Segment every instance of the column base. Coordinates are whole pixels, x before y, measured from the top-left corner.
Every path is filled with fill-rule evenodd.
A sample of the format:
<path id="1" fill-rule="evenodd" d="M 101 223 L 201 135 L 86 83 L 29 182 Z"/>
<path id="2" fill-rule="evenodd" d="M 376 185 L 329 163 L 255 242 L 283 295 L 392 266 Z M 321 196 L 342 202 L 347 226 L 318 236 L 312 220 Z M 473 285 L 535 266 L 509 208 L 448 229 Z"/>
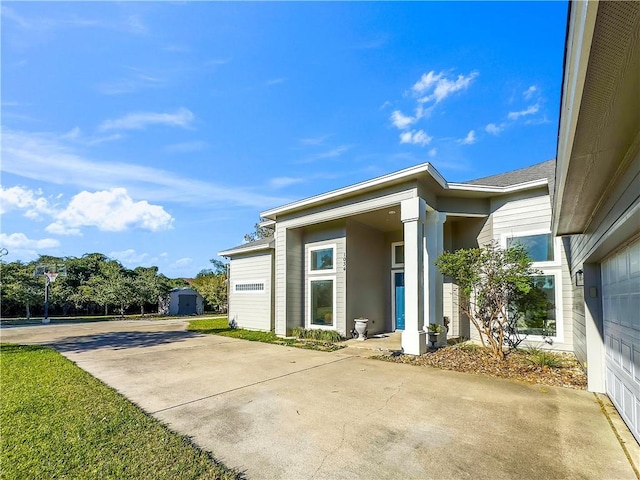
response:
<path id="1" fill-rule="evenodd" d="M 403 330 L 401 338 L 401 343 L 404 354 L 415 355 L 423 355 L 427 350 L 426 332 L 422 330 L 418 331 Z"/>

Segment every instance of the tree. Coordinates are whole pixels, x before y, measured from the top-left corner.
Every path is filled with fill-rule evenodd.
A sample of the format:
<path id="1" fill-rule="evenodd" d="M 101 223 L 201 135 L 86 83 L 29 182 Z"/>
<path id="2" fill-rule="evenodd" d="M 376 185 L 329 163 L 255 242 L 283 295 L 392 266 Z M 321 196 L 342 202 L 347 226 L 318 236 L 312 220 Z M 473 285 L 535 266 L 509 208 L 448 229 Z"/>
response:
<path id="1" fill-rule="evenodd" d="M 494 358 L 505 359 L 505 343 L 509 349 L 517 345 L 513 338 L 517 334 L 516 321 L 525 310 L 547 308 L 545 300 L 534 287 L 531 276 L 540 273 L 533 269 L 525 247 L 518 244 L 503 250 L 495 241 L 479 248 L 463 249 L 453 252 L 444 252 L 435 262 L 441 273 L 454 279 L 460 290 L 460 308 L 476 327 L 483 345 L 489 344 Z"/>
<path id="2" fill-rule="evenodd" d="M 210 260 L 214 267 L 213 269 L 207 269 L 200 271 L 192 283 L 192 286 L 201 294 L 209 306 L 216 311 L 221 312 L 226 311 L 228 299 L 228 294 L 227 287 L 228 283 L 227 270 L 227 264 L 217 259 Z"/>
<path id="3" fill-rule="evenodd" d="M 19 261 L 8 263 L 0 262 L 0 289 L 3 308 L 7 302 L 17 304 L 16 306 L 24 306 L 26 310 L 26 318 L 29 319 L 31 315 L 31 306 L 44 301 L 44 282 L 42 278 L 38 277 L 34 277 L 34 264 L 25 264 Z"/>
<path id="4" fill-rule="evenodd" d="M 269 220 L 261 217 L 260 216 L 259 222 L 254 225 L 254 231 L 250 233 L 244 235 L 245 242 L 250 242 L 255 241 L 261 239 L 270 237 L 274 235 L 274 231 L 275 229 L 273 225 L 267 226 L 263 226 L 260 224 Z"/>
<path id="5" fill-rule="evenodd" d="M 133 271 L 134 275 L 133 280 L 133 296 L 135 303 L 139 304 L 141 309 L 141 315 L 145 314 L 144 308 L 145 304 L 158 304 L 159 298 L 164 296 L 172 289 L 164 276 L 158 274 L 158 267 L 152 267 L 136 267 Z"/>

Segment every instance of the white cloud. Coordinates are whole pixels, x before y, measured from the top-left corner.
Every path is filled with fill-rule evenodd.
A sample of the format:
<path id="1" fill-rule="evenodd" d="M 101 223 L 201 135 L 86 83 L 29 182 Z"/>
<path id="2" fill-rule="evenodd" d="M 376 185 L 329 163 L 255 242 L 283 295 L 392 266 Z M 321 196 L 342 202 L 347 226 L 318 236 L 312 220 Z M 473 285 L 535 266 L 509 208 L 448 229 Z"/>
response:
<path id="1" fill-rule="evenodd" d="M 188 257 L 184 257 L 179 259 L 172 264 L 171 267 L 184 267 L 190 265 L 193 261 L 192 259 Z"/>
<path id="2" fill-rule="evenodd" d="M 194 117 L 193 113 L 189 110 L 185 108 L 181 108 L 172 113 L 144 112 L 137 112 L 128 114 L 118 119 L 107 120 L 102 123 L 99 128 L 101 131 L 114 130 L 132 130 L 143 129 L 150 125 L 161 125 L 181 127 L 184 128 L 189 126 Z"/>
<path id="3" fill-rule="evenodd" d="M 269 86 L 277 85 L 283 83 L 288 79 L 284 78 L 273 78 L 275 79 L 271 79 L 266 82 L 266 85 Z"/>
<path id="4" fill-rule="evenodd" d="M 477 140 L 474 130 L 470 130 L 466 137 L 458 141 L 463 144 L 469 144 L 467 145 L 474 144 Z"/>
<path id="5" fill-rule="evenodd" d="M 476 70 L 467 75 L 459 75 L 454 78 L 447 78 L 444 72 L 436 74 L 433 70 L 428 73 L 422 75 L 420 80 L 413 85 L 412 92 L 417 96 L 421 97 L 417 100 L 421 103 L 433 102 L 438 103 L 442 101 L 449 96 L 454 93 L 468 88 L 473 80 L 480 74 Z M 427 93 L 429 93 L 425 96 L 421 96 Z"/>
<path id="6" fill-rule="evenodd" d="M 505 124 L 503 123 L 499 125 L 497 125 L 493 123 L 486 124 L 485 131 L 493 135 L 498 135 L 505 128 Z"/>
<path id="7" fill-rule="evenodd" d="M 45 227 L 45 232 L 56 235 L 73 236 L 83 236 L 79 228 L 70 228 L 66 226 L 61 223 L 52 223 Z"/>
<path id="8" fill-rule="evenodd" d="M 539 104 L 537 103 L 535 104 L 530 106 L 523 110 L 515 112 L 509 112 L 508 114 L 508 118 L 512 120 L 516 120 L 523 116 L 531 115 L 537 113 L 539 110 Z"/>
<path id="9" fill-rule="evenodd" d="M 156 205 L 152 205 L 145 201 L 134 202 L 127 192 L 125 188 L 113 188 L 107 191 L 90 192 L 84 191 L 74 196 L 66 208 L 55 215 L 55 226 L 49 225 L 49 231 L 64 231 L 81 227 L 92 226 L 102 231 L 118 232 L 133 228 L 138 228 L 155 232 L 172 228 L 173 217 L 165 211 L 163 207 Z"/>
<path id="10" fill-rule="evenodd" d="M 311 155 L 297 163 L 310 163 L 315 161 L 324 159 L 340 157 L 344 153 L 348 151 L 352 147 L 349 145 L 341 145 L 325 152 L 323 152 Z"/>
<path id="11" fill-rule="evenodd" d="M 128 250 L 110 252 L 108 255 L 111 258 L 118 259 L 121 263 L 129 265 L 134 265 L 138 266 L 143 264 L 143 262 L 149 258 L 149 254 L 145 253 L 139 253 L 134 249 L 126 249 Z"/>
<path id="12" fill-rule="evenodd" d="M 259 208 L 287 203 L 292 200 L 286 197 L 263 195 L 237 184 L 230 184 L 225 187 L 193 178 L 185 177 L 175 172 L 123 162 L 94 161 L 77 153 L 74 147 L 66 144 L 58 136 L 48 133 L 34 133 L 5 130 L 1 132 L 1 147 L 2 171 L 30 179 L 61 185 L 73 185 L 92 190 L 108 189 L 116 185 L 124 187 L 135 197 L 157 202 L 172 202 L 193 205 L 209 205 L 217 208 L 238 205 Z"/>
<path id="13" fill-rule="evenodd" d="M 25 210 L 25 216 L 32 219 L 39 219 L 42 214 L 48 214 L 52 212 L 52 208 L 49 204 L 48 200 L 42 196 L 42 192 L 31 190 L 27 188 L 19 186 L 14 186 L 6 189 L 0 186 L 0 215 L 15 209 L 21 209 Z"/>
<path id="14" fill-rule="evenodd" d="M 534 85 L 533 85 L 523 92 L 523 94 L 524 98 L 528 100 L 538 91 L 538 87 Z"/>
<path id="15" fill-rule="evenodd" d="M 5 248 L 9 249 L 28 250 L 37 249 L 35 250 L 54 248 L 59 246 L 60 242 L 56 239 L 46 238 L 37 240 L 28 238 L 24 233 L 13 233 L 8 235 L 4 233 L 0 233 L 0 245 Z"/>
<path id="16" fill-rule="evenodd" d="M 291 185 L 304 182 L 304 178 L 286 177 L 276 177 L 269 180 L 269 185 L 274 188 L 282 188 Z"/>
<path id="17" fill-rule="evenodd" d="M 437 148 L 433 148 L 428 151 L 428 156 L 433 158 L 434 157 L 437 155 Z"/>
<path id="18" fill-rule="evenodd" d="M 414 144 L 424 146 L 428 145 L 432 141 L 433 137 L 429 136 L 422 130 L 418 130 L 416 131 L 410 131 L 404 132 L 400 134 L 400 143 L 403 144 L 407 143 L 410 144 Z"/>
<path id="19" fill-rule="evenodd" d="M 404 129 L 408 127 L 417 121 L 417 118 L 404 115 L 402 112 L 397 110 L 392 112 L 390 119 L 395 126 L 400 129 Z"/>
<path id="20" fill-rule="evenodd" d="M 299 140 L 302 145 L 311 146 L 318 146 L 324 144 L 324 142 L 331 136 L 329 135 L 322 135 L 324 136 L 315 137 L 303 138 Z"/>

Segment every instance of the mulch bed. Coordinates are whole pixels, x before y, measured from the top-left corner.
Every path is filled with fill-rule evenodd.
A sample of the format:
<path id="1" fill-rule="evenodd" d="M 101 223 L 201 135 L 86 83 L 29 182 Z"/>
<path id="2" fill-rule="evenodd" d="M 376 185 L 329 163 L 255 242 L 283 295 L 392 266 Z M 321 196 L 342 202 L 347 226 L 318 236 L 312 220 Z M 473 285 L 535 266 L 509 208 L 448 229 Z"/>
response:
<path id="1" fill-rule="evenodd" d="M 505 360 L 501 361 L 493 358 L 489 350 L 481 347 L 473 348 L 467 348 L 456 346 L 450 346 L 419 356 L 389 354 L 373 357 L 377 359 L 391 362 L 433 367 L 467 373 L 481 374 L 527 382 L 526 383 L 565 387 L 585 390 L 587 383 L 586 375 L 574 355 L 565 353 L 555 353 L 561 361 L 562 366 L 554 367 L 535 365 L 528 360 L 532 357 L 525 351 L 515 351 L 509 354 Z"/>

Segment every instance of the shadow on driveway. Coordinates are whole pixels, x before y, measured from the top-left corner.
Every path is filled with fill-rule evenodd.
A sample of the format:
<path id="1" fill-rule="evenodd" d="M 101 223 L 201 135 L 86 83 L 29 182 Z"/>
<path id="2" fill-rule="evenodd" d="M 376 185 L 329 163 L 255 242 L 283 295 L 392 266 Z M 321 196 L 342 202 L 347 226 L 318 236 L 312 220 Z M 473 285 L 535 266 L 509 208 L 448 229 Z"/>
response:
<path id="1" fill-rule="evenodd" d="M 61 352 L 82 352 L 100 349 L 107 349 L 120 350 L 134 348 L 150 347 L 155 346 L 184 341 L 202 335 L 194 332 L 176 331 L 150 332 L 113 332 L 74 337 L 69 337 L 53 342 L 45 344 Z"/>

